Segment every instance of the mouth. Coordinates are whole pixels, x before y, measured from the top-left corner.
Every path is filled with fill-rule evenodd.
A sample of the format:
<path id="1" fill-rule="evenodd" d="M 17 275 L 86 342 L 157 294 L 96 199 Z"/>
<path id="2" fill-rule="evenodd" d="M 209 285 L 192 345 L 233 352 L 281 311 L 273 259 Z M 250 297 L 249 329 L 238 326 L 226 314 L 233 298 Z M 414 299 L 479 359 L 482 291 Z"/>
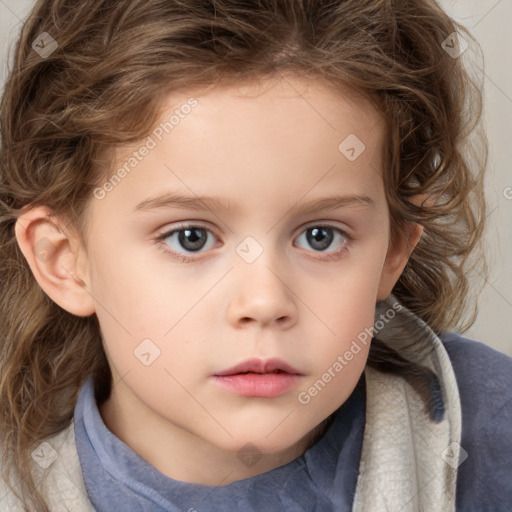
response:
<path id="1" fill-rule="evenodd" d="M 258 374 L 285 373 L 292 375 L 302 375 L 299 370 L 298 370 L 283 360 L 275 358 L 264 360 L 252 358 L 225 370 L 216 373 L 215 376 L 221 376 L 241 374 L 251 373 Z"/>
<path id="2" fill-rule="evenodd" d="M 267 360 L 262 360 L 253 358 L 245 361 L 235 366 L 216 373 L 212 377 L 215 382 L 224 389 L 236 394 L 249 397 L 272 398 L 282 395 L 294 388 L 304 375 L 299 371 L 284 361 L 276 358 Z"/>

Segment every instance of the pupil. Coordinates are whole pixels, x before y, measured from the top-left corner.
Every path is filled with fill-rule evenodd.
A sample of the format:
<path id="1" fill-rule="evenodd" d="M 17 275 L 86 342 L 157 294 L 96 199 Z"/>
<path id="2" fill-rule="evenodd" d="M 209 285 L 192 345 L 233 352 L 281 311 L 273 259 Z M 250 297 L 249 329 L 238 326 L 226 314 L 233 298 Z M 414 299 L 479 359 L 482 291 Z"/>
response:
<path id="1" fill-rule="evenodd" d="M 316 248 L 318 250 L 323 250 L 327 248 L 331 244 L 333 237 L 332 233 L 330 229 L 322 228 L 311 228 L 307 230 L 307 238 L 312 247 Z"/>
<path id="2" fill-rule="evenodd" d="M 191 229 L 184 229 L 179 232 L 179 240 L 180 244 L 188 250 L 192 251 L 200 249 L 204 246 L 206 237 L 204 235 L 204 229 L 198 228 L 193 228 Z"/>

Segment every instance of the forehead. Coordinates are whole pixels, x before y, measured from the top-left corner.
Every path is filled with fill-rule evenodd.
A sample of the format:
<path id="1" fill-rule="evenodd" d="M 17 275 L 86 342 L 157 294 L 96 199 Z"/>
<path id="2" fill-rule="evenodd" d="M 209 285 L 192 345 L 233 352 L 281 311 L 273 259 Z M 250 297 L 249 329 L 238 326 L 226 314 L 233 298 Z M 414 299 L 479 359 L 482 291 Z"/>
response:
<path id="1" fill-rule="evenodd" d="M 299 77 L 291 74 L 280 74 L 279 76 L 258 80 L 240 80 L 236 82 L 225 81 L 205 87 L 181 90 L 170 93 L 165 97 L 161 106 L 162 118 L 166 118 L 168 113 L 182 105 L 191 97 L 198 98 L 204 115 L 207 107 L 211 115 L 223 112 L 224 116 L 233 110 L 253 113 L 257 111 L 268 109 L 293 115 L 292 110 L 298 115 L 303 115 L 310 122 L 313 114 L 333 130 L 346 128 L 344 121 L 350 121 L 354 127 L 373 127 L 377 124 L 383 124 L 383 118 L 375 103 L 355 89 L 343 84 L 337 84 L 318 78 Z"/>
<path id="2" fill-rule="evenodd" d="M 210 146 L 226 144 L 230 153 L 249 153 L 256 148 L 260 157 L 262 148 L 268 149 L 279 144 L 291 154 L 312 153 L 327 148 L 343 151 L 344 147 L 339 147 L 341 142 L 348 138 L 347 144 L 358 139 L 361 143 L 357 149 L 367 148 L 372 152 L 383 150 L 385 120 L 376 106 L 356 90 L 319 79 L 303 78 L 292 75 L 280 75 L 259 81 L 222 82 L 205 87 L 173 91 L 165 96 L 160 107 L 160 117 L 151 133 L 159 146 L 157 154 L 164 146 L 178 155 L 182 139 L 197 140 L 205 150 Z M 124 162 L 141 143 L 137 143 L 116 150 L 117 163 Z M 188 154 L 189 159 L 197 155 Z"/>
<path id="3" fill-rule="evenodd" d="M 367 195 L 379 184 L 383 141 L 383 122 L 374 106 L 355 92 L 347 89 L 336 89 L 323 82 L 282 76 L 279 80 L 228 84 L 172 92 L 165 97 L 158 122 L 147 138 L 152 140 L 151 149 L 130 171 L 129 176 L 107 195 L 109 202 L 125 203 L 131 210 L 144 199 L 158 195 L 167 190 L 184 194 L 223 197 L 236 206 L 237 201 L 248 208 L 264 209 L 263 199 L 289 203 L 308 194 L 308 201 L 333 192 Z M 127 165 L 145 141 L 116 150 L 116 170 Z"/>

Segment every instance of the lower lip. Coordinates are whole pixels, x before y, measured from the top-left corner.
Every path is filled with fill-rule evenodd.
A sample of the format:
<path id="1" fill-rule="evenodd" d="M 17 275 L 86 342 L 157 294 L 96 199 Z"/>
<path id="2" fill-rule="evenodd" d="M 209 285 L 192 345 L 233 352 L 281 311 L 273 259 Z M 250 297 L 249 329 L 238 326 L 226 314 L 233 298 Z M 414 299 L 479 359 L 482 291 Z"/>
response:
<path id="1" fill-rule="evenodd" d="M 284 373 L 276 373 L 258 374 L 254 373 L 227 375 L 223 376 L 214 375 L 213 378 L 222 387 L 230 391 L 243 396 L 256 397 L 271 398 L 279 396 L 289 391 L 296 386 L 302 375 L 294 374 Z"/>

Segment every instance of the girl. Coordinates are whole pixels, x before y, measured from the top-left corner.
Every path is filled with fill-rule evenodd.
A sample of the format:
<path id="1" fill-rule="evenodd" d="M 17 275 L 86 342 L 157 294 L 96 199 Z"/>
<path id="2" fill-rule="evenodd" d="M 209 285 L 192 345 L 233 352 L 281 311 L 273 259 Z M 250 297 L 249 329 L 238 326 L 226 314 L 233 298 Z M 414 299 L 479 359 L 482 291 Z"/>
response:
<path id="1" fill-rule="evenodd" d="M 433 1 L 319 0 L 212 1 L 174 0 L 39 0 L 23 27 L 1 103 L 1 337 L 0 422 L 3 478 L 1 510 L 72 511 L 398 511 L 509 510 L 512 505 L 512 359 L 460 334 L 475 321 L 468 279 L 473 268 L 487 272 L 481 245 L 486 209 L 482 187 L 487 150 L 485 135 L 475 129 L 481 116 L 481 93 L 463 64 L 465 44 L 472 37 Z"/>

